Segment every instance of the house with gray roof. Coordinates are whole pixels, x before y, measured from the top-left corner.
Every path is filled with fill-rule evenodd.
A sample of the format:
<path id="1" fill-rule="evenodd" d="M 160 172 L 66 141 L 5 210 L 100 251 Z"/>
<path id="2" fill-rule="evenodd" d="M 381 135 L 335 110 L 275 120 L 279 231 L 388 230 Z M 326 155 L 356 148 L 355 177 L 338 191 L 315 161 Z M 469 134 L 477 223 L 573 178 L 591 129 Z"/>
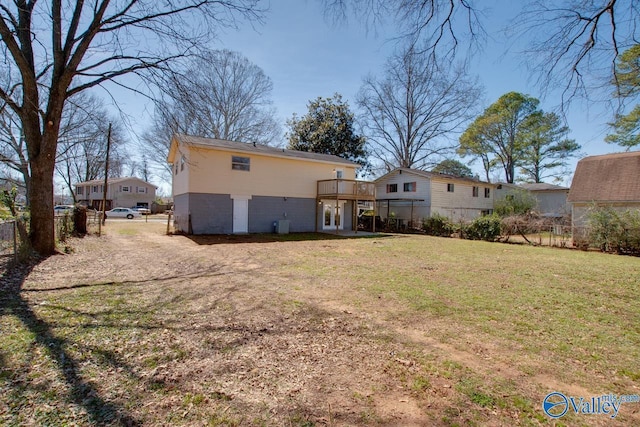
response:
<path id="1" fill-rule="evenodd" d="M 155 198 L 157 187 L 150 183 L 136 177 L 119 177 L 108 179 L 106 197 L 106 211 L 116 207 L 140 207 L 151 208 Z M 75 184 L 75 196 L 76 202 L 95 209 L 101 209 L 104 193 L 104 179 L 80 182 Z"/>
<path id="2" fill-rule="evenodd" d="M 468 221 L 493 212 L 496 185 L 476 179 L 444 174 L 408 168 L 397 168 L 375 180 L 376 190 L 376 210 L 381 219 L 390 219 L 402 225 L 408 225 L 419 227 L 425 219 L 435 214 L 447 217 L 454 221 Z"/>
<path id="3" fill-rule="evenodd" d="M 567 201 L 569 190 L 567 187 L 545 183 L 525 183 L 520 185 L 520 187 L 530 192 L 536 200 L 536 211 L 543 216 L 557 218 L 561 218 L 569 215 L 570 211 L 570 207 Z"/>
<path id="4" fill-rule="evenodd" d="M 568 201 L 571 205 L 572 223 L 574 230 L 574 235 L 586 226 L 588 213 L 594 206 L 608 206 L 619 210 L 634 209 L 640 209 L 640 151 L 629 152 L 585 157 L 578 162 L 568 196 Z"/>
<path id="5" fill-rule="evenodd" d="M 375 200 L 375 188 L 372 183 L 356 180 L 356 171 L 359 165 L 337 156 L 292 150 L 249 143 L 177 134 L 172 139 L 167 161 L 172 165 L 172 191 L 174 203 L 174 224 L 176 230 L 190 234 L 216 234 L 327 231 L 354 230 L 357 226 L 357 211 L 358 201 Z"/>

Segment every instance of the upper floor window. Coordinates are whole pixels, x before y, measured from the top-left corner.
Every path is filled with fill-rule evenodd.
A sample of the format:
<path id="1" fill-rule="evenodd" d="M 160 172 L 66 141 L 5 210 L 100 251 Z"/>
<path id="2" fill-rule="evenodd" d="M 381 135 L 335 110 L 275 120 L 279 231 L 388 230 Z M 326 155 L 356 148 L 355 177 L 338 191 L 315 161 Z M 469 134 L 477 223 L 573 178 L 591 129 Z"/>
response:
<path id="1" fill-rule="evenodd" d="M 490 198 L 490 188 L 485 188 L 484 191 L 484 197 L 486 198 Z"/>
<path id="2" fill-rule="evenodd" d="M 232 169 L 235 170 L 250 171 L 250 158 L 246 157 L 234 156 L 232 156 Z"/>
<path id="3" fill-rule="evenodd" d="M 180 171 L 183 171 L 185 166 L 186 160 L 185 156 L 183 155 L 182 154 L 180 161 Z"/>
<path id="4" fill-rule="evenodd" d="M 129 186 L 122 186 L 122 192 L 129 192 Z"/>
<path id="5" fill-rule="evenodd" d="M 83 195 L 83 187 L 77 187 L 76 190 L 76 194 L 79 195 Z"/>
<path id="6" fill-rule="evenodd" d="M 479 195 L 479 187 L 475 186 L 473 186 L 472 189 L 472 196 L 474 197 L 478 197 Z"/>
<path id="7" fill-rule="evenodd" d="M 398 185 L 397 183 L 395 184 L 387 184 L 387 193 L 394 193 L 398 191 Z"/>
<path id="8" fill-rule="evenodd" d="M 137 192 L 140 193 L 147 193 L 147 187 L 142 186 L 144 187 L 137 187 Z"/>
<path id="9" fill-rule="evenodd" d="M 447 192 L 454 192 L 454 184 L 452 183 L 448 183 L 447 186 Z"/>
<path id="10" fill-rule="evenodd" d="M 415 192 L 416 190 L 416 182 L 407 182 L 403 184 L 403 191 L 406 192 Z"/>
<path id="11" fill-rule="evenodd" d="M 336 172 L 336 179 L 342 179 L 343 177 L 343 170 L 338 169 L 334 172 Z"/>

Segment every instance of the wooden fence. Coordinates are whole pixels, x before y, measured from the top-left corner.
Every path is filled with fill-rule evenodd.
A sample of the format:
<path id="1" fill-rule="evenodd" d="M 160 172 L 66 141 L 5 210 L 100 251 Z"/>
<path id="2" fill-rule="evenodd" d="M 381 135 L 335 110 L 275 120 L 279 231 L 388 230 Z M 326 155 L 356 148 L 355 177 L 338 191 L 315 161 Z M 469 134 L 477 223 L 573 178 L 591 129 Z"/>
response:
<path id="1" fill-rule="evenodd" d="M 19 243 L 19 239 L 16 226 L 16 220 L 8 220 L 0 222 L 0 265 L 4 266 L 9 261 L 17 259 L 17 250 Z"/>

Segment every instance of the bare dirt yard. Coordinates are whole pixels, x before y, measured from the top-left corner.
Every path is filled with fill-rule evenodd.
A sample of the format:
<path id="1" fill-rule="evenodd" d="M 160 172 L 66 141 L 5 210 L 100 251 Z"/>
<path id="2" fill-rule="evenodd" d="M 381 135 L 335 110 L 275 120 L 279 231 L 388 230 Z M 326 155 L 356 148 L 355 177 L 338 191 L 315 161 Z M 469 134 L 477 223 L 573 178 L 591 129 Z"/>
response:
<path id="1" fill-rule="evenodd" d="M 614 419 L 608 414 L 577 414 L 571 408 L 557 421 L 544 414 L 541 401 L 553 390 L 574 397 L 640 394 L 640 259 L 591 253 L 416 236 L 383 236 L 346 239 L 325 235 L 187 237 L 165 235 L 165 223 L 115 221 L 106 225 L 106 235 L 71 239 L 59 255 L 3 273 L 0 304 L 0 425 L 216 425 L 317 426 L 560 425 L 640 425 L 640 403 L 623 403 Z"/>

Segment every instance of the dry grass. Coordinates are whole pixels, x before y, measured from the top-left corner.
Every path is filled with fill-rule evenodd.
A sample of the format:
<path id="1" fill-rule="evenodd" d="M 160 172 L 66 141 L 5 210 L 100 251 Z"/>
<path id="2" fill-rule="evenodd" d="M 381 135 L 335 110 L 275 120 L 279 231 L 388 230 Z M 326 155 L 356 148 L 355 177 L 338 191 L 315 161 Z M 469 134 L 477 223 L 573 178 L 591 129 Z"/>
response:
<path id="1" fill-rule="evenodd" d="M 30 267 L 3 275 L 0 302 L 0 424 L 13 425 L 539 425 L 551 422 L 541 411 L 541 401 L 551 390 L 584 397 L 608 393 L 639 394 L 640 368 L 640 259 L 575 251 L 414 236 L 344 239 L 315 235 L 196 238 L 163 235 L 164 223 L 114 222 L 106 227 L 106 237 L 73 240 L 74 253 L 50 258 Z M 616 420 L 605 416 L 566 415 L 556 425 L 640 424 L 639 404 L 624 404 Z"/>

